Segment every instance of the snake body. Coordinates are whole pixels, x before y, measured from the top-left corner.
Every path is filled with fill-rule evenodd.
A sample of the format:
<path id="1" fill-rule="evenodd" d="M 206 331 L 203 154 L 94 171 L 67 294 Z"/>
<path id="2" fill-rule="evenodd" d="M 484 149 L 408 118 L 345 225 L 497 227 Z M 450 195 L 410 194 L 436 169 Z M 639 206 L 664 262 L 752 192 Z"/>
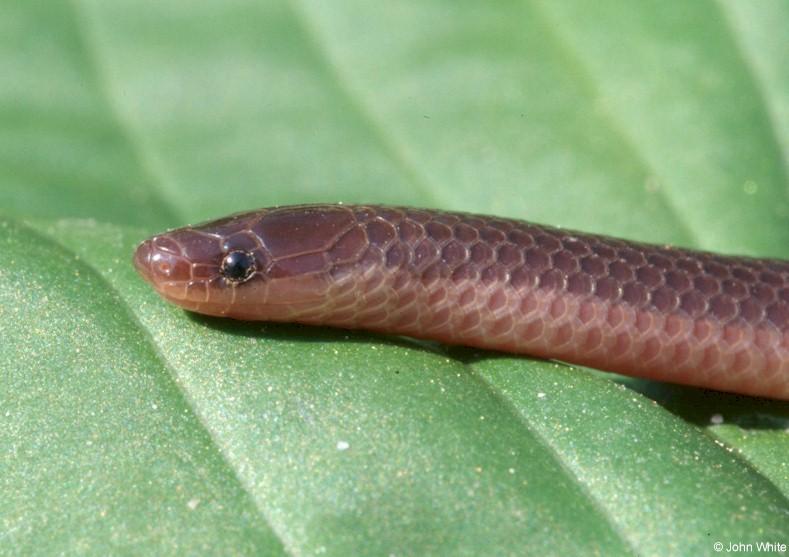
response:
<path id="1" fill-rule="evenodd" d="M 739 393 L 789 400 L 789 261 L 727 256 L 590 235 L 502 218 L 419 209 L 353 205 L 310 205 L 263 209 L 161 234 L 140 244 L 133 259 L 138 270 L 164 298 L 194 312 L 247 320 L 285 321 L 363 329 L 555 359 L 619 373 Z"/>

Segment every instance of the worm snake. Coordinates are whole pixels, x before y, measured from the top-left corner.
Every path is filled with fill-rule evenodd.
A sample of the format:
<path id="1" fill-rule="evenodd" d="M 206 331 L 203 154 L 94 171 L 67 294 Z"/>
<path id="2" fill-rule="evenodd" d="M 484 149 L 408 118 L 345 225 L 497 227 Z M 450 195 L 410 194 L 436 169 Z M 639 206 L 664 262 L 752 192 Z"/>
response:
<path id="1" fill-rule="evenodd" d="M 420 209 L 353 205 L 304 205 L 257 210 L 199 225 L 172 230 L 142 242 L 134 254 L 134 264 L 142 276 L 167 300 L 194 312 L 237 319 L 295 322 L 383 332 L 554 359 L 635 376 L 789 401 L 789 261 L 737 257 L 626 241 L 501 218 Z"/>

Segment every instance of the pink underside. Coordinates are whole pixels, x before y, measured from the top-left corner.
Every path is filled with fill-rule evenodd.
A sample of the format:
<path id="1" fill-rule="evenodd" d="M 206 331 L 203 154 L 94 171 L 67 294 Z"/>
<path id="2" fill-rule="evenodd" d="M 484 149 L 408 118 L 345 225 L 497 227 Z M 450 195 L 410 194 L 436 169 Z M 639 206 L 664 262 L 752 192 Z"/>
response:
<path id="1" fill-rule="evenodd" d="M 334 283 L 321 301 L 297 306 L 285 304 L 273 311 L 271 303 L 286 293 L 275 289 L 288 285 L 266 284 L 246 293 L 247 302 L 221 305 L 195 304 L 189 309 L 241 319 L 261 319 L 254 300 L 266 300 L 266 319 L 364 329 L 432 339 L 451 344 L 460 344 L 556 359 L 624 374 L 739 393 L 789 400 L 789 333 L 772 328 L 757 329 L 747 325 L 723 327 L 710 320 L 695 320 L 679 315 L 636 310 L 623 304 L 609 304 L 594 296 L 580 297 L 563 292 L 536 289 L 518 290 L 502 284 L 442 279 L 426 282 L 402 271 L 370 272 L 363 276 L 351 275 Z"/>

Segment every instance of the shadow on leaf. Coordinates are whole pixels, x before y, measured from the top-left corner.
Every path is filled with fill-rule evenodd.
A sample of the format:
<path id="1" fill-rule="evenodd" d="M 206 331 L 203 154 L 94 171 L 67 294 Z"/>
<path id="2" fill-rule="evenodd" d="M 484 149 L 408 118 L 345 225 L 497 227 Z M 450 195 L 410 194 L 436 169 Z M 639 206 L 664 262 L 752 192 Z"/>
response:
<path id="1" fill-rule="evenodd" d="M 251 338 L 267 338 L 272 340 L 311 343 L 344 343 L 367 344 L 384 344 L 417 350 L 432 354 L 447 355 L 446 347 L 442 344 L 408 337 L 391 335 L 377 334 L 372 332 L 292 323 L 282 323 L 251 321 L 243 321 L 210 316 L 189 312 L 185 312 L 191 320 L 204 326 L 233 335 Z"/>
<path id="2" fill-rule="evenodd" d="M 771 400 L 623 376 L 578 367 L 578 373 L 594 373 L 619 383 L 658 403 L 670 412 L 687 421 L 701 427 L 709 426 L 714 416 L 720 416 L 727 424 L 733 424 L 745 429 L 789 429 L 789 402 Z M 473 364 L 487 359 L 504 357 L 511 358 L 511 354 L 460 346 L 450 346 L 408 337 L 378 334 L 364 331 L 296 324 L 241 321 L 207 316 L 186 311 L 190 319 L 200 324 L 232 335 L 294 342 L 319 343 L 386 344 L 449 357 L 465 364 Z"/>

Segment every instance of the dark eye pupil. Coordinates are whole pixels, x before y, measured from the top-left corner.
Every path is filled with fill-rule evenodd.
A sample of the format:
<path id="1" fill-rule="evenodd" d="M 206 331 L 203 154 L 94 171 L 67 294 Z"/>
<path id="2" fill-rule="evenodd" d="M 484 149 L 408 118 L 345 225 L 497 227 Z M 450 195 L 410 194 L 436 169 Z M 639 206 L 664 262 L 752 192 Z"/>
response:
<path id="1" fill-rule="evenodd" d="M 232 282 L 242 282 L 248 279 L 253 273 L 255 269 L 255 261 L 253 256 L 249 253 L 241 251 L 233 251 L 226 255 L 222 262 L 221 269 L 222 275 L 228 280 Z"/>

